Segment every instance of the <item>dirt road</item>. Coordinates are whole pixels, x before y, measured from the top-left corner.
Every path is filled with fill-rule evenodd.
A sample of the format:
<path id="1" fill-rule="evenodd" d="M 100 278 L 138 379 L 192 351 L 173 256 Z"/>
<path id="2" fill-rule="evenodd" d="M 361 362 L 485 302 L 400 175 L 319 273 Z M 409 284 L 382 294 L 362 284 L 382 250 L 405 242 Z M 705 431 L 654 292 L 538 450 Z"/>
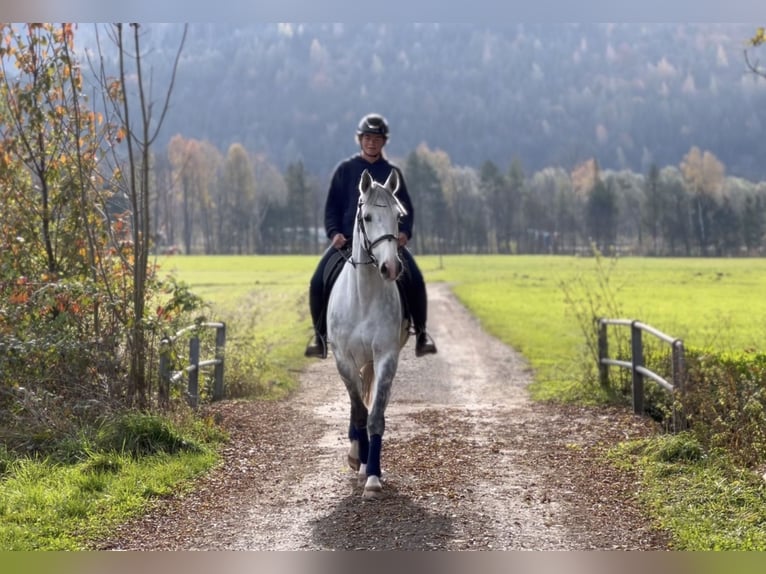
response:
<path id="1" fill-rule="evenodd" d="M 225 463 L 191 491 L 162 501 L 147 515 L 124 526 L 112 539 L 98 543 L 100 549 L 149 550 L 354 550 L 501 550 L 666 549 L 667 537 L 649 527 L 633 496 L 637 487 L 632 477 L 610 467 L 600 456 L 611 443 L 650 433 L 650 423 L 621 409 L 590 409 L 530 403 L 525 388 L 532 378 L 521 356 L 485 333 L 443 285 L 429 285 L 430 329 L 439 349 L 439 354 L 415 359 L 413 341 L 404 348 L 388 411 L 382 463 L 385 494 L 381 500 L 364 501 L 351 471 L 346 467 L 348 400 L 332 359 L 314 362 L 303 374 L 298 395 L 284 402 L 223 402 L 213 408 L 233 437 L 225 452 Z"/>

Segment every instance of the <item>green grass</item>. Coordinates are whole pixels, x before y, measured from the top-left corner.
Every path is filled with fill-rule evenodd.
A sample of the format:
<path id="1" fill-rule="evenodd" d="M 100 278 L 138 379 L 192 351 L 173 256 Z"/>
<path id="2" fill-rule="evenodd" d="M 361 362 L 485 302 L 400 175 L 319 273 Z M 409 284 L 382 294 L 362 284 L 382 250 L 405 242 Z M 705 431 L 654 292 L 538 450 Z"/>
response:
<path id="1" fill-rule="evenodd" d="M 227 350 L 226 383 L 230 394 L 238 397 L 256 394 L 265 398 L 283 398 L 295 388 L 300 371 L 308 363 L 302 353 L 311 334 L 311 321 L 308 306 L 308 283 L 319 258 L 312 256 L 219 256 L 215 257 L 195 256 L 159 257 L 160 274 L 172 274 L 178 279 L 192 286 L 192 290 L 211 305 L 212 318 L 227 322 Z"/>
<path id="2" fill-rule="evenodd" d="M 193 485 L 192 479 L 208 470 L 218 460 L 213 452 L 202 451 L 175 455 L 161 454 L 138 458 L 128 455 L 112 455 L 110 464 L 87 465 L 62 465 L 44 461 L 21 459 L 15 462 L 12 471 L 0 484 L 0 549 L 16 551 L 59 550 L 82 550 L 88 541 L 99 538 L 115 526 L 148 508 L 152 501 Z"/>
<path id="3" fill-rule="evenodd" d="M 586 310 L 612 318 L 617 311 L 623 318 L 638 319 L 671 336 L 683 339 L 686 346 L 726 349 L 763 348 L 766 344 L 766 299 L 758 295 L 766 291 L 766 262 L 762 259 L 666 259 L 628 258 L 611 261 L 571 257 L 444 256 L 440 261 L 434 257 L 418 258 L 428 281 L 445 281 L 451 284 L 456 295 L 479 319 L 484 328 L 525 355 L 537 374 L 537 381 L 532 390 L 536 398 L 555 398 L 578 384 L 585 352 L 585 338 L 576 316 L 578 309 L 566 300 L 566 288 L 577 301 L 580 313 Z"/>
<path id="4" fill-rule="evenodd" d="M 523 354 L 536 372 L 536 381 L 531 390 L 535 398 L 554 400 L 603 400 L 596 389 L 582 390 L 582 377 L 585 365 L 595 369 L 595 358 L 587 353 L 581 318 L 588 314 L 638 319 L 674 337 L 682 338 L 687 347 L 712 347 L 723 349 L 763 348 L 766 341 L 766 299 L 758 295 L 766 291 L 766 261 L 759 259 L 665 259 L 633 258 L 606 260 L 589 257 L 540 256 L 465 256 L 418 256 L 418 262 L 428 282 L 446 282 L 488 331 Z M 250 362 L 242 366 L 245 373 L 256 373 L 259 390 L 273 390 L 279 397 L 293 389 L 300 369 L 306 364 L 301 352 L 311 333 L 307 299 L 308 282 L 318 258 L 314 256 L 228 256 L 220 257 L 160 257 L 163 272 L 173 271 L 180 279 L 192 285 L 195 292 L 212 302 L 215 315 L 231 323 L 229 337 L 249 345 Z"/>
<path id="5" fill-rule="evenodd" d="M 638 470 L 642 478 L 642 487 L 639 498 L 655 518 L 658 526 L 672 533 L 674 549 L 686 551 L 730 550 L 747 551 L 763 551 L 766 547 L 766 482 L 754 473 L 738 468 L 728 463 L 724 455 L 711 456 L 703 453 L 692 437 L 682 433 L 678 435 L 668 435 L 620 445 L 609 454 L 614 465 Z"/>
<path id="6" fill-rule="evenodd" d="M 193 488 L 195 478 L 206 472 L 220 460 L 214 447 L 226 437 L 208 421 L 191 417 L 174 424 L 162 417 L 138 413 L 126 413 L 109 419 L 89 438 L 82 438 L 78 446 L 70 439 L 67 443 L 78 462 L 64 462 L 51 456 L 33 458 L 15 457 L 3 450 L 4 463 L 0 477 L 0 550 L 25 551 L 48 550 L 79 550 L 87 547 L 88 542 L 104 536 L 115 526 L 144 511 L 158 498 Z"/>

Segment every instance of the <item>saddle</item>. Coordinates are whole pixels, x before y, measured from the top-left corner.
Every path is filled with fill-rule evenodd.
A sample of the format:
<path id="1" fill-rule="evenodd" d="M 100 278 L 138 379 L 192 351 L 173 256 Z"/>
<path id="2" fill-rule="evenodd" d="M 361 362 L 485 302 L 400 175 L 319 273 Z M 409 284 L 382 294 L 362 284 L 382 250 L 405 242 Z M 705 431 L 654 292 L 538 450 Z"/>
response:
<path id="1" fill-rule="evenodd" d="M 329 301 L 330 293 L 334 284 L 351 254 L 351 247 L 347 247 L 335 251 L 328 260 L 323 273 L 324 291 L 324 298 L 323 307 L 326 311 Z M 408 270 L 406 265 L 404 271 L 396 282 L 399 293 L 402 306 L 402 320 L 410 318 L 410 311 L 403 282 L 408 280 Z"/>

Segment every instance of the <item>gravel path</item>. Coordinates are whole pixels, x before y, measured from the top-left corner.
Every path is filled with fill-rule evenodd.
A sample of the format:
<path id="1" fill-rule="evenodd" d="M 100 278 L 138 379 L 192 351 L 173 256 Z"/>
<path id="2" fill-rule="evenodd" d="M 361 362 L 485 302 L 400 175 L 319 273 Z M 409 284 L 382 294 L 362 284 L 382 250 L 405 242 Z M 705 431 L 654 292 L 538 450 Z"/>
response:
<path id="1" fill-rule="evenodd" d="M 332 359 L 312 363 L 303 373 L 299 391 L 288 401 L 221 402 L 210 408 L 233 436 L 224 453 L 224 464 L 199 482 L 193 492 L 160 500 L 152 511 L 120 528 L 113 538 L 97 543 L 97 549 L 142 550 L 583 550 L 653 550 L 669 548 L 667 536 L 652 529 L 634 500 L 637 484 L 633 477 L 604 463 L 602 452 L 619 441 L 652 433 L 651 423 L 620 409 L 544 405 L 529 401 L 525 388 L 532 377 L 521 356 L 481 330 L 476 320 L 454 299 L 446 285 L 429 284 L 430 328 L 440 353 L 416 359 L 412 340 L 403 351 L 388 412 L 382 464 L 385 494 L 381 500 L 365 501 L 346 463 L 348 400 Z"/>

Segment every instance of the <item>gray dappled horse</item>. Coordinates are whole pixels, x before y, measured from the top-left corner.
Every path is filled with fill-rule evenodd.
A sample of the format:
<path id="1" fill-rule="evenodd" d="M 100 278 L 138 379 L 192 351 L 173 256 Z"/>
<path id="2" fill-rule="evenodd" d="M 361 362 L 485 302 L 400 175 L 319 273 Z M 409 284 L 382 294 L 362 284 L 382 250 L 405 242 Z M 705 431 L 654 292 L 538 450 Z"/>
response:
<path id="1" fill-rule="evenodd" d="M 327 338 L 335 358 L 338 371 L 346 386 L 351 402 L 350 414 L 348 463 L 358 474 L 359 483 L 364 483 L 364 498 L 376 498 L 382 493 L 380 459 L 385 423 L 385 411 L 397 369 L 400 351 L 409 335 L 409 321 L 404 319 L 396 280 L 402 272 L 402 263 L 398 254 L 398 221 L 406 212 L 396 197 L 399 186 L 398 172 L 393 169 L 384 184 L 375 181 L 366 169 L 359 183 L 359 199 L 353 234 L 351 257 L 344 266 L 330 294 L 327 315 Z"/>

